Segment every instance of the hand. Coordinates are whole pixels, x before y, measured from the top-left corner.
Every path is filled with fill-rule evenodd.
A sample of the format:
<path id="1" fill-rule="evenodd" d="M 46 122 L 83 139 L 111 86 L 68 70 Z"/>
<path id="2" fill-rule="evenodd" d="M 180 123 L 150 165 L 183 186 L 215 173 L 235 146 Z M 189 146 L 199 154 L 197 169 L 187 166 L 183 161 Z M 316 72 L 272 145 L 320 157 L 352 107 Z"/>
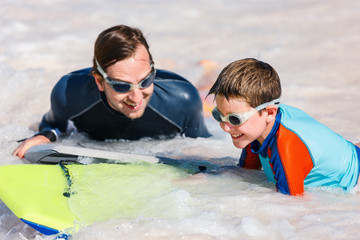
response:
<path id="1" fill-rule="evenodd" d="M 32 147 L 37 145 L 46 144 L 50 143 L 50 140 L 44 136 L 40 135 L 39 135 L 29 138 L 23 142 L 14 150 L 13 154 L 14 156 L 18 156 L 20 158 L 24 158 L 24 155 L 27 150 Z"/>

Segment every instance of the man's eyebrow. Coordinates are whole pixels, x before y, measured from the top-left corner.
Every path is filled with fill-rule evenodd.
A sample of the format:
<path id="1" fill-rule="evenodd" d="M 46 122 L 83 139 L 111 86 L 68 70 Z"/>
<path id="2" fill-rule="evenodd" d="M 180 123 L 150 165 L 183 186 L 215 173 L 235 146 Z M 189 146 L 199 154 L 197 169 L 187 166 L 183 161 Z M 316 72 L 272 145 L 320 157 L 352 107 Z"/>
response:
<path id="1" fill-rule="evenodd" d="M 126 82 L 127 82 L 127 81 L 119 79 L 119 78 L 110 77 L 108 76 L 109 79 L 113 81 Z"/>
<path id="2" fill-rule="evenodd" d="M 129 83 L 129 82 L 124 80 L 113 77 L 108 76 L 109 79 L 111 80 L 115 80 L 121 82 Z M 141 82 L 142 81 L 150 75 L 153 71 L 153 67 L 151 67 L 150 72 L 143 78 L 138 82 Z"/>

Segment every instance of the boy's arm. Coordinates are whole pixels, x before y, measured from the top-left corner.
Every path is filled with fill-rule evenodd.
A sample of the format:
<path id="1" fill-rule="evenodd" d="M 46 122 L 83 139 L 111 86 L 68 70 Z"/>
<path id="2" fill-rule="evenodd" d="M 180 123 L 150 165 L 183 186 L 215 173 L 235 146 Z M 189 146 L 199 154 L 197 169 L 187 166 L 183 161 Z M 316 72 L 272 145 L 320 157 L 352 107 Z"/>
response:
<path id="1" fill-rule="evenodd" d="M 300 195 L 304 193 L 304 181 L 310 171 L 313 167 L 313 162 L 311 156 L 307 147 L 301 139 L 294 133 L 290 131 L 284 127 L 280 125 L 277 136 L 277 140 L 276 144 L 275 151 L 272 151 L 272 157 L 271 161 L 275 174 L 275 178 L 277 181 L 276 186 L 279 191 L 285 194 L 296 195 Z"/>
<path id="2" fill-rule="evenodd" d="M 249 145 L 245 147 L 242 151 L 238 165 L 241 167 L 249 169 L 255 169 L 260 170 L 261 168 L 261 164 L 260 160 L 259 155 L 252 152 L 250 144 Z"/>

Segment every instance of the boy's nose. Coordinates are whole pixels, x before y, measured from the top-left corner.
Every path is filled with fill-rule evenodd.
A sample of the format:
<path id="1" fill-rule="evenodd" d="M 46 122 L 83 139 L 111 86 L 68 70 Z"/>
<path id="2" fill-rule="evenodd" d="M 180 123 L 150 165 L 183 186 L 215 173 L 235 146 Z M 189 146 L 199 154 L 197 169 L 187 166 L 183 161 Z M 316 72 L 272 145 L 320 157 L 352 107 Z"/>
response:
<path id="1" fill-rule="evenodd" d="M 229 132 L 233 127 L 230 123 L 226 122 L 220 122 L 220 126 L 225 132 Z"/>

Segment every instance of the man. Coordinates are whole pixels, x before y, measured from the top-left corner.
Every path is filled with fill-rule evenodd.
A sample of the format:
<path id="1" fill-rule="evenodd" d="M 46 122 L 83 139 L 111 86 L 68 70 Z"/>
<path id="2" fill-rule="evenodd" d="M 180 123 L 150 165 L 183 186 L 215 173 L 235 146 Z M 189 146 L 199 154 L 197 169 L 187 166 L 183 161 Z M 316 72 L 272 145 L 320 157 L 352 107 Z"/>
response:
<path id="1" fill-rule="evenodd" d="M 124 25 L 118 25 L 101 32 L 95 43 L 93 67 L 73 72 L 61 78 L 54 88 L 51 95 L 51 109 L 43 118 L 39 127 L 39 133 L 21 143 L 19 147 L 12 153 L 22 158 L 30 147 L 41 144 L 45 144 L 56 141 L 60 135 L 75 129 L 86 134 L 90 137 L 97 140 L 114 139 L 128 139 L 133 140 L 148 137 L 156 138 L 164 136 L 173 137 L 178 134 L 184 135 L 188 137 L 209 137 L 210 135 L 204 123 L 202 112 L 202 104 L 198 92 L 190 82 L 180 76 L 168 71 L 155 69 L 148 45 L 141 31 Z"/>

